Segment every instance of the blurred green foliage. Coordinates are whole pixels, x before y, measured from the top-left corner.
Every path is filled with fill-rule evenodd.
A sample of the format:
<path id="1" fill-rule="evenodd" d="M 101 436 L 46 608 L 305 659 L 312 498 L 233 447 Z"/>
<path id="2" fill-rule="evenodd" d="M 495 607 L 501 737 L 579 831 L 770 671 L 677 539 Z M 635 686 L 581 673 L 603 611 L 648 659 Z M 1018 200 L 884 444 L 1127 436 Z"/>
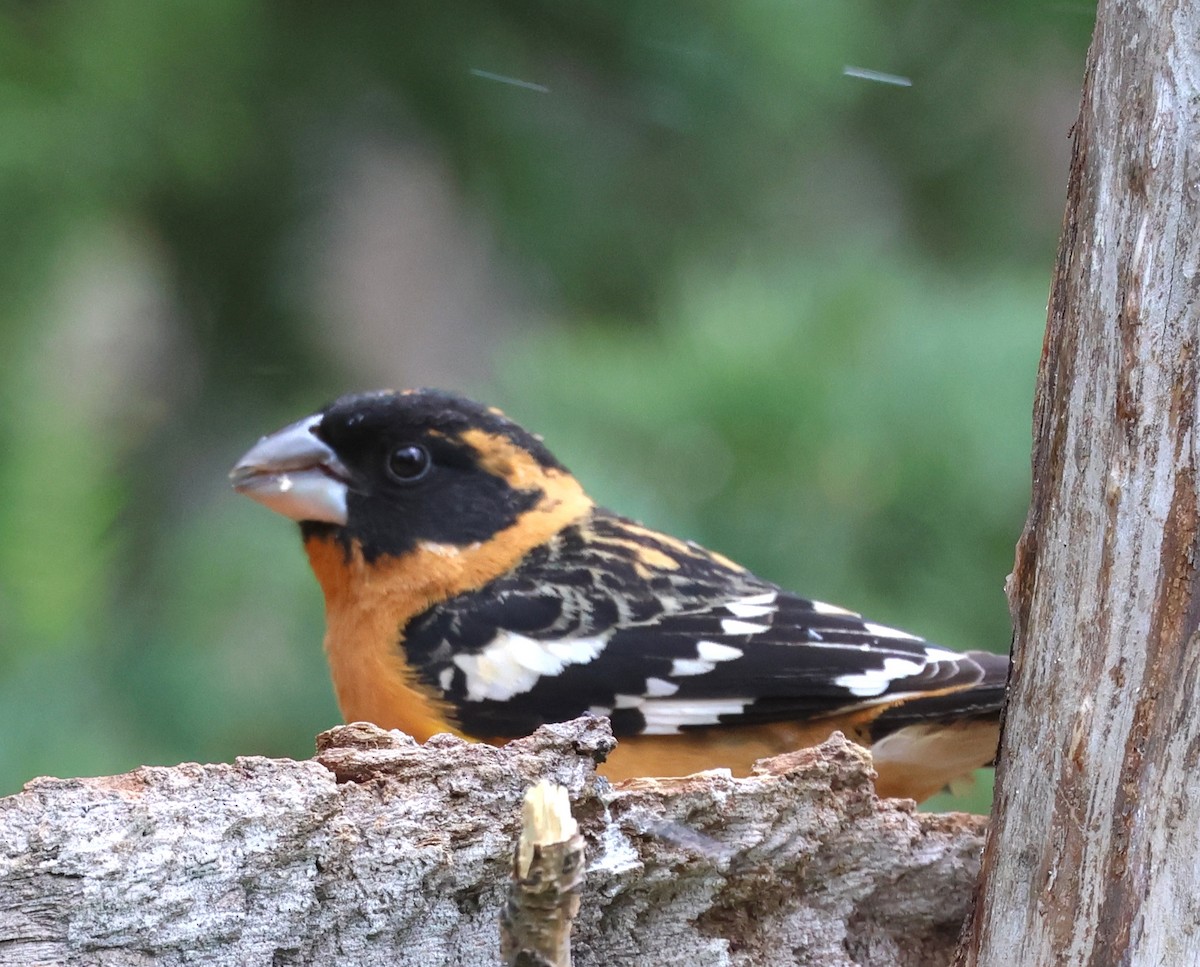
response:
<path id="1" fill-rule="evenodd" d="M 320 650 L 321 604 L 292 526 L 226 491 L 224 471 L 253 437 L 363 382 L 316 297 L 318 268 L 332 246 L 327 218 L 363 146 L 419 144 L 437 159 L 462 206 L 485 217 L 505 270 L 529 306 L 527 326 L 478 330 L 466 353 L 492 360 L 490 379 L 466 363 L 457 379 L 539 431 L 606 504 L 734 555 L 767 577 L 958 647 L 1006 648 L 1009 632 L 1001 586 L 1025 512 L 1030 403 L 1065 170 L 1048 170 L 1069 124 L 1037 123 L 1077 87 L 1092 14 L 1088 5 L 949 3 L 624 2 L 346 5 L 100 0 L 87 4 L 8 4 L 0 8 L 0 549 L 0 795 L 38 773 L 87 774 L 245 753 L 308 755 L 312 734 L 338 720 Z M 912 87 L 879 85 L 842 75 L 847 64 L 908 76 Z M 429 382 L 396 359 L 396 381 Z M 396 309 L 396 332 L 422 326 Z"/>

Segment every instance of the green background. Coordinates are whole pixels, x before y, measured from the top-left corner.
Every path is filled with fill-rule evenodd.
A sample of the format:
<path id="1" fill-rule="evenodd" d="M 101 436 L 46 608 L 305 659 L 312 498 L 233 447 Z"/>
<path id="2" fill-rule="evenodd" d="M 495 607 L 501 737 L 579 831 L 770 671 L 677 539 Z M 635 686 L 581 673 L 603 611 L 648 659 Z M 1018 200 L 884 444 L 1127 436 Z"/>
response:
<path id="1" fill-rule="evenodd" d="M 103 774 L 152 763 L 311 753 L 312 735 L 338 721 L 321 652 L 322 606 L 292 525 L 228 491 L 225 472 L 254 438 L 352 388 L 441 384 L 488 400 L 539 432 L 604 504 L 720 550 L 784 585 L 956 647 L 1006 650 L 1011 633 L 1002 588 L 1027 505 L 1030 407 L 1092 6 L 1027 2 L 619 2 L 363 5 L 96 1 L 92 3 L 0 5 L 0 523 L 0 795 L 39 774 Z M 908 87 L 847 76 L 847 65 L 902 76 Z M 957 805 L 986 809 L 988 779 Z"/>

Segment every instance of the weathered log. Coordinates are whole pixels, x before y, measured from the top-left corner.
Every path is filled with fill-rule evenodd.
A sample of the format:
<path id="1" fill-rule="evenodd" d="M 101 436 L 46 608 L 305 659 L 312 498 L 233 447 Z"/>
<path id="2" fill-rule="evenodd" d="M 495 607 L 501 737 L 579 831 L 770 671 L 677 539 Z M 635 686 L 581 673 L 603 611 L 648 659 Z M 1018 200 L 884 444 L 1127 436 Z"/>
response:
<path id="1" fill-rule="evenodd" d="M 324 732 L 312 761 L 242 758 L 231 764 L 144 767 L 121 777 L 37 780 L 0 803 L 0 965 L 321 965 L 492 964 L 499 957 L 499 926 L 524 790 L 544 778 L 567 787 L 587 846 L 587 876 L 573 942 L 576 965 L 787 965 L 925 967 L 948 962 L 975 882 L 984 821 L 979 816 L 918 814 L 911 803 L 876 799 L 867 753 L 837 736 L 818 748 L 766 761 L 746 780 L 717 773 L 609 786 L 593 769 L 614 744 L 604 720 L 578 719 L 498 749 L 439 735 L 424 744 L 359 723 Z"/>

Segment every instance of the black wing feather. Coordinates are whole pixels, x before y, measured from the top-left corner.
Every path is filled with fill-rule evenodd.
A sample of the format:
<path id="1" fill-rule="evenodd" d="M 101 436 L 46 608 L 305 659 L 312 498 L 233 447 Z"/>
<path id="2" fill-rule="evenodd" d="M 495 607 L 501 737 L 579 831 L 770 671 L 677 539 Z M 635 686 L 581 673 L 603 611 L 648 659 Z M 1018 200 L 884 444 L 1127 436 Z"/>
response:
<path id="1" fill-rule="evenodd" d="M 918 638 L 864 621 L 860 616 L 790 594 L 695 545 L 677 541 L 607 512 L 598 512 L 589 522 L 568 528 L 504 576 L 478 590 L 443 602 L 410 622 L 402 637 L 407 659 L 426 683 L 439 689 L 456 710 L 461 727 L 474 735 L 519 736 L 546 722 L 565 720 L 588 711 L 610 715 L 617 734 L 684 729 L 722 722 L 758 723 L 813 718 L 860 706 L 886 704 L 906 695 L 946 689 L 966 690 L 917 699 L 881 713 L 880 735 L 916 721 L 992 713 L 1002 701 L 1007 662 L 1002 656 L 948 652 Z"/>

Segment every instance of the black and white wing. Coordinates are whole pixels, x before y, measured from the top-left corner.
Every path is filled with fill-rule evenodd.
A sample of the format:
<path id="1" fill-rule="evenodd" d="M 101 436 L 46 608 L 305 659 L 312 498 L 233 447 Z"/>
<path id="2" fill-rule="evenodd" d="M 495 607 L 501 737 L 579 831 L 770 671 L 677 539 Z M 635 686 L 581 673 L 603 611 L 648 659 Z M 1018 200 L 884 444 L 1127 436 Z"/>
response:
<path id="1" fill-rule="evenodd" d="M 449 701 L 464 732 L 495 737 L 525 735 L 542 723 L 566 720 L 587 712 L 610 716 L 616 735 L 667 734 L 718 724 L 755 724 L 812 719 L 860 708 L 879 706 L 884 732 L 917 722 L 987 714 L 999 708 L 1008 667 L 1005 657 L 979 652 L 955 653 L 840 608 L 790 594 L 699 546 L 662 535 L 614 515 L 599 513 L 590 522 L 567 529 L 498 581 L 438 605 L 409 623 L 402 643 L 411 666 Z"/>

